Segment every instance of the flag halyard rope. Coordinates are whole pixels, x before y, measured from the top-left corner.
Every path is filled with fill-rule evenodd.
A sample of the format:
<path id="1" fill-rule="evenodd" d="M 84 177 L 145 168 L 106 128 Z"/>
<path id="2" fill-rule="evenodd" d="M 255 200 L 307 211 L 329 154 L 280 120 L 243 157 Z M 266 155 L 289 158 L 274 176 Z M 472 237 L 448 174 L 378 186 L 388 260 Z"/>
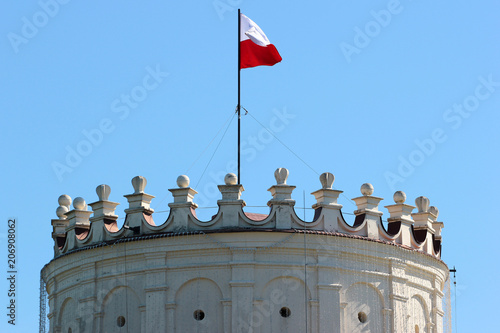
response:
<path id="1" fill-rule="evenodd" d="M 231 120 L 227 126 L 224 132 L 215 149 L 206 166 L 195 187 L 195 189 L 197 188 L 201 181 L 213 158 L 218 150 L 218 149 L 228 130 L 229 129 L 233 119 L 234 119 L 234 114 L 231 118 Z"/>

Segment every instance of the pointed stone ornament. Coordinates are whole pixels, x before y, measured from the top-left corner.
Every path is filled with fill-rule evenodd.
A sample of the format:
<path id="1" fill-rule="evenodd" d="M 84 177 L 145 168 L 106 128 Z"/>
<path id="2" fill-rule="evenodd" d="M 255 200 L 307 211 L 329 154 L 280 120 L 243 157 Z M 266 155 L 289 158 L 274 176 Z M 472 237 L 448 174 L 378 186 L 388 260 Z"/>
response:
<path id="1" fill-rule="evenodd" d="M 438 207 L 432 206 L 429 207 L 429 212 L 434 215 L 436 220 L 437 220 L 437 219 L 439 215 L 439 210 L 436 208 Z"/>
<path id="2" fill-rule="evenodd" d="M 335 178 L 332 173 L 326 172 L 321 174 L 319 178 L 322 188 L 311 193 L 311 194 L 315 196 L 316 202 L 312 207 L 315 211 L 315 213 L 322 214 L 324 223 L 324 231 L 334 232 L 338 231 L 338 222 L 342 217 L 340 211 L 342 205 L 337 202 L 338 198 L 342 191 L 332 189 L 332 186 Z"/>
<path id="3" fill-rule="evenodd" d="M 291 199 L 291 195 L 296 186 L 292 186 L 285 184 L 289 174 L 289 171 L 285 168 L 278 168 L 274 174 L 277 184 L 272 186 L 267 190 L 271 192 L 273 199 L 267 203 L 269 206 L 272 205 L 272 202 L 277 203 L 276 200 L 281 201 L 287 202 L 294 205 L 295 201 Z"/>
<path id="4" fill-rule="evenodd" d="M 323 189 L 332 189 L 332 186 L 334 182 L 335 178 L 333 174 L 329 172 L 324 172 L 326 173 L 322 173 L 319 178 Z"/>
<path id="5" fill-rule="evenodd" d="M 120 203 L 109 202 L 109 197 L 111 190 L 110 185 L 102 184 L 96 187 L 96 192 L 98 196 L 99 200 L 95 202 L 89 204 L 92 208 L 94 215 L 93 219 L 90 221 L 101 221 L 104 217 L 109 218 L 115 219 L 116 215 L 114 215 L 116 206 Z"/>
<path id="6" fill-rule="evenodd" d="M 131 180 L 134 190 L 134 194 L 137 194 L 144 193 L 144 190 L 147 184 L 147 181 L 145 177 L 141 176 L 136 176 Z"/>
<path id="7" fill-rule="evenodd" d="M 130 205 L 125 211 L 126 215 L 124 227 L 134 234 L 142 232 L 143 223 L 155 224 L 151 217 L 149 222 L 145 222 L 145 216 L 150 216 L 155 212 L 151 207 L 151 200 L 155 197 L 144 192 L 147 182 L 146 178 L 142 176 L 136 176 L 131 180 L 134 190 L 133 194 L 124 195 Z"/>
<path id="8" fill-rule="evenodd" d="M 363 183 L 360 189 L 362 195 L 365 196 L 371 196 L 373 194 L 374 190 L 374 188 L 372 184 L 368 183 Z"/>
<path id="9" fill-rule="evenodd" d="M 442 237 L 441 236 L 441 231 L 444 227 L 444 223 L 442 222 L 438 222 L 439 211 L 436 206 L 432 206 L 428 209 L 431 214 L 432 226 L 435 231 L 435 240 L 441 242 Z M 437 246 L 440 246 L 440 242 L 439 245 Z"/>
<path id="10" fill-rule="evenodd" d="M 396 191 L 393 196 L 394 202 L 397 204 L 401 204 L 405 203 L 406 199 L 406 194 L 402 191 Z"/>
<path id="11" fill-rule="evenodd" d="M 286 184 L 289 172 L 286 168 L 277 168 L 274 174 L 277 184 L 272 186 L 268 189 L 273 197 L 272 199 L 267 202 L 268 206 L 276 210 L 276 219 L 275 225 L 277 229 L 290 229 L 292 225 L 290 217 L 293 212 L 293 207 L 296 201 L 291 198 L 292 193 L 296 186 L 291 186 Z"/>
<path id="12" fill-rule="evenodd" d="M 98 196 L 99 200 L 89 204 L 91 206 L 94 216 L 89 219 L 92 226 L 92 238 L 93 242 L 101 242 L 106 240 L 109 235 L 106 231 L 110 231 L 114 232 L 118 230 L 116 222 L 119 216 L 115 215 L 115 210 L 119 203 L 109 201 L 109 196 L 111 192 L 111 189 L 109 185 L 102 184 L 96 187 L 96 192 Z"/>
<path id="13" fill-rule="evenodd" d="M 179 188 L 185 188 L 189 187 L 190 181 L 189 177 L 186 175 L 180 175 L 177 179 L 177 184 Z"/>
<path id="14" fill-rule="evenodd" d="M 286 185 L 286 182 L 289 175 L 289 171 L 285 168 L 277 168 L 274 174 L 277 184 L 278 185 Z"/>
<path id="15" fill-rule="evenodd" d="M 76 197 L 73 202 L 73 206 L 75 210 L 85 210 L 86 206 L 86 204 L 85 200 L 81 197 Z"/>
<path id="16" fill-rule="evenodd" d="M 322 186 L 322 189 L 312 192 L 315 197 L 317 201 L 313 206 L 313 210 L 320 207 L 326 207 L 332 209 L 339 209 L 343 206 L 337 203 L 338 196 L 343 192 L 341 191 L 331 189 L 335 178 L 333 174 L 328 172 L 325 172 L 320 175 L 319 179 Z"/>
<path id="17" fill-rule="evenodd" d="M 429 200 L 427 197 L 421 196 L 415 199 L 415 203 L 417 207 L 418 211 L 418 213 L 424 213 L 429 212 Z"/>
<path id="18" fill-rule="evenodd" d="M 110 186 L 105 184 L 102 184 L 98 186 L 97 185 L 96 192 L 99 198 L 99 201 L 108 201 L 111 190 Z"/>

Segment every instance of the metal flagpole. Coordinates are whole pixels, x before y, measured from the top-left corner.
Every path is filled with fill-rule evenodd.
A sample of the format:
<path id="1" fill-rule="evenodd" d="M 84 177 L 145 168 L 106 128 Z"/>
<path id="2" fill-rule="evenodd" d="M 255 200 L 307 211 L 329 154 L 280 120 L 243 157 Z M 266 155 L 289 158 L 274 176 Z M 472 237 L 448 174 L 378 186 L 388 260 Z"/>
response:
<path id="1" fill-rule="evenodd" d="M 240 171 L 240 126 L 241 114 L 240 109 L 241 111 L 240 98 L 240 83 L 241 61 L 241 51 L 240 47 L 241 39 L 240 31 L 241 27 L 241 16 L 240 9 L 238 9 L 238 102 L 237 106 L 238 120 L 238 152 L 237 163 L 238 167 L 237 172 L 237 176 L 238 184 L 241 184 Z"/>

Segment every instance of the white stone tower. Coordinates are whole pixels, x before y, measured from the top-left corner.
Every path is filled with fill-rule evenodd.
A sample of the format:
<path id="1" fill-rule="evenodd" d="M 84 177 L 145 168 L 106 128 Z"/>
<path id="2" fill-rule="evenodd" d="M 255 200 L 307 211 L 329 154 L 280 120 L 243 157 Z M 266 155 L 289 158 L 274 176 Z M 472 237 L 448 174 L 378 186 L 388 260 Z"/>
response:
<path id="1" fill-rule="evenodd" d="M 143 176 L 132 179 L 134 193 L 125 196 L 129 203 L 123 227 L 118 230 L 115 209 L 117 203 L 109 201 L 110 187 L 104 184 L 97 187 L 98 201 L 90 204 L 91 212 L 82 198 L 76 198 L 70 211 L 71 198 L 65 194 L 59 198 L 58 219 L 53 220 L 54 258 L 41 270 L 49 297 L 50 332 L 263 332 L 326 332 L 438 332 L 443 332 L 443 290 L 449 274 L 448 267 L 440 260 L 442 223 L 437 221 L 438 211 L 424 196 L 416 199 L 417 213 L 412 213 L 415 207 L 405 204 L 406 196 L 401 190 L 394 194 L 394 204 L 386 206 L 390 214 L 385 228 L 378 206 L 382 199 L 373 195 L 373 185 L 361 185 L 361 196 L 352 199 L 357 205 L 353 226 L 346 223 L 337 200 L 342 191 L 333 189 L 334 176 L 330 173 L 320 175 L 321 188 L 313 193 L 317 201 L 313 206 L 315 213 L 313 221 L 305 222 L 297 216 L 291 194 L 295 187 L 287 184 L 288 170 L 281 168 L 275 171 L 276 185 L 270 186 L 269 215 L 244 212 L 245 203 L 241 198 L 243 186 L 237 184 L 236 175 L 227 174 L 224 185 L 219 186 L 222 197 L 218 202 L 219 211 L 210 221 L 201 221 L 196 216 L 195 190 L 189 187 L 189 178 L 181 175 L 177 180 L 178 188 L 169 189 L 174 198 L 168 219 L 161 224 L 155 224 L 150 206 L 153 196 L 145 193 L 146 180 Z"/>

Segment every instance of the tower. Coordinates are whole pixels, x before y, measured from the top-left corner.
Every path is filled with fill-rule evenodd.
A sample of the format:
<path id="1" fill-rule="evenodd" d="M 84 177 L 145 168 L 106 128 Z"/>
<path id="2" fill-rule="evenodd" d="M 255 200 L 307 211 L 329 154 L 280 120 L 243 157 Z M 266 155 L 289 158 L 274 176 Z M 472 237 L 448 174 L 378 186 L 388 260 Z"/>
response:
<path id="1" fill-rule="evenodd" d="M 177 188 L 169 189 L 173 197 L 167 220 L 157 224 L 150 206 L 153 196 L 145 193 L 146 179 L 139 176 L 132 179 L 134 192 L 125 196 L 129 202 L 123 227 L 117 227 L 116 203 L 108 200 L 111 192 L 109 185 L 99 185 L 96 190 L 99 200 L 90 204 L 91 212 L 82 198 L 75 198 L 70 210 L 71 199 L 64 195 L 59 198 L 58 219 L 53 220 L 54 258 L 41 270 L 49 297 L 50 332 L 351 332 L 443 332 L 443 290 L 449 273 L 446 264 L 440 259 L 442 222 L 437 222 L 438 212 L 424 196 L 416 199 L 417 212 L 413 213 L 415 207 L 405 203 L 406 195 L 400 191 L 394 193 L 394 203 L 386 206 L 390 214 L 385 227 L 378 207 L 383 198 L 373 196 L 374 188 L 369 184 L 361 185 L 361 196 L 352 199 L 357 207 L 353 224 L 346 223 L 338 198 L 342 191 L 333 189 L 334 175 L 324 172 L 320 177 L 321 188 L 313 192 L 316 202 L 313 206 L 315 213 L 312 222 L 298 218 L 292 194 L 295 187 L 287 184 L 288 170 L 280 167 L 275 173 L 276 184 L 270 187 L 269 214 L 256 214 L 245 212 L 245 201 L 241 199 L 244 189 L 233 174 L 226 175 L 224 185 L 218 185 L 222 197 L 217 203 L 220 210 L 208 221 L 200 221 L 196 215 L 195 190 L 189 187 L 189 177 L 178 176 Z"/>

